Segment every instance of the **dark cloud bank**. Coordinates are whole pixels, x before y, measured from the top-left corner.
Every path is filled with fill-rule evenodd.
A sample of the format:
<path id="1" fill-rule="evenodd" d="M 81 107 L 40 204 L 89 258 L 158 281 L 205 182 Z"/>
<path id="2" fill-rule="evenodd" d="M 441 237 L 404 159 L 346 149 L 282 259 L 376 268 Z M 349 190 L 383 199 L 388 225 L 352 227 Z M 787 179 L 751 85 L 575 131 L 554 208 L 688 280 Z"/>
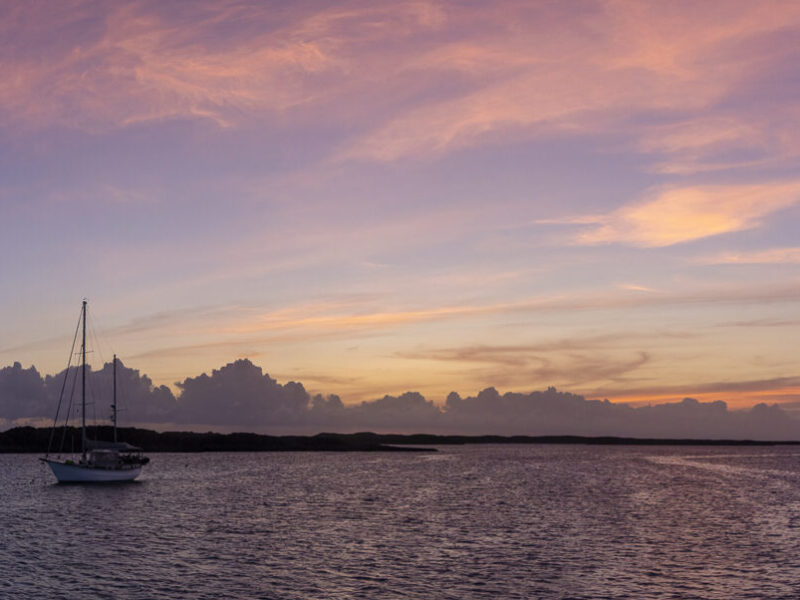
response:
<path id="1" fill-rule="evenodd" d="M 345 406 L 338 396 L 309 395 L 301 383 L 291 382 L 281 385 L 248 360 L 238 360 L 219 369 L 178 383 L 180 394 L 176 397 L 167 386 L 156 387 L 147 376 L 120 364 L 118 368 L 118 390 L 124 423 L 156 428 L 281 433 L 353 432 L 368 430 L 378 432 L 525 435 L 563 435 L 782 440 L 800 440 L 800 423 L 776 405 L 760 404 L 748 411 L 729 411 L 725 402 L 702 403 L 688 397 L 681 402 L 636 408 L 623 404 L 592 400 L 551 388 L 544 391 L 500 394 L 493 388 L 484 389 L 477 396 L 464 398 L 451 392 L 442 408 L 415 392 Z M 33 366 L 26 369 L 18 363 L 0 370 L 0 424 L 7 426 L 53 418 L 62 386 L 72 391 L 77 368 L 43 378 Z M 111 393 L 112 369 L 107 363 L 102 370 L 89 373 L 87 389 L 98 420 L 107 419 Z M 73 387 L 76 405 L 80 383 Z M 78 422 L 73 404 L 72 423 Z"/>

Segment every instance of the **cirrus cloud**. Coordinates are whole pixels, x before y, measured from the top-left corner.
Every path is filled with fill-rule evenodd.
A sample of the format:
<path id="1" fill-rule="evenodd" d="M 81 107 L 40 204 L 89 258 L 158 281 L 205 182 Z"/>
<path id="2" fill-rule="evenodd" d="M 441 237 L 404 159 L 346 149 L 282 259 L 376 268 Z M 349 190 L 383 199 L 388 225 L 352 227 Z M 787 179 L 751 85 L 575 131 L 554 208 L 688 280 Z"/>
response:
<path id="1" fill-rule="evenodd" d="M 282 122 L 290 111 L 303 110 L 304 119 L 327 122 L 333 117 L 346 121 L 349 130 L 333 151 L 337 158 L 382 161 L 434 156 L 501 140 L 621 132 L 632 137 L 633 146 L 666 158 L 655 167 L 662 172 L 685 173 L 743 163 L 718 154 L 720 148 L 756 149 L 760 160 L 797 154 L 796 133 L 785 128 L 796 119 L 796 108 L 784 98 L 762 98 L 760 76 L 791 70 L 797 59 L 792 33 L 800 29 L 800 8 L 786 2 L 726 2 L 723 8 L 601 1 L 567 5 L 507 1 L 468 8 L 448 2 L 404 2 L 382 5 L 357 2 L 296 4 L 279 9 L 246 3 L 194 2 L 190 11 L 138 0 L 102 5 L 76 0 L 57 4 L 7 3 L 0 24 L 0 64 L 5 76 L 0 91 L 0 122 L 34 128 L 65 126 L 96 132 L 165 119 L 207 120 L 222 128 L 250 127 L 264 119 Z M 782 77 L 784 96 L 791 96 L 791 82 Z M 772 106 L 767 114 L 759 113 L 765 99 Z M 741 97 L 756 97 L 756 101 L 730 102 Z"/>
<path id="2" fill-rule="evenodd" d="M 733 265 L 756 264 L 800 264 L 800 247 L 785 247 L 783 248 L 775 248 L 746 252 L 728 252 L 708 257 L 698 259 L 698 262 L 705 264 L 728 264 Z"/>
<path id="3" fill-rule="evenodd" d="M 718 235 L 751 229 L 759 226 L 766 217 L 800 202 L 800 181 L 746 185 L 715 185 L 661 188 L 652 189 L 644 201 L 626 205 L 606 215 L 582 216 L 557 220 L 540 220 L 544 224 L 569 224 L 590 226 L 574 236 L 574 242 L 583 245 L 618 243 L 642 247 L 663 247 Z"/>

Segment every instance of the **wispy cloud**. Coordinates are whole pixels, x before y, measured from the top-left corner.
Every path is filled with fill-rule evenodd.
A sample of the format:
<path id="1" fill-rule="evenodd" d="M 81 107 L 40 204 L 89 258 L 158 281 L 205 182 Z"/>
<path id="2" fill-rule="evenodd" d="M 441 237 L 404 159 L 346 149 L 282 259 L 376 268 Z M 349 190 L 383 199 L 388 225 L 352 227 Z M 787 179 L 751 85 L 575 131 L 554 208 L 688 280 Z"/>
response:
<path id="1" fill-rule="evenodd" d="M 645 247 L 663 247 L 713 236 L 756 228 L 770 215 L 800 202 L 800 181 L 744 185 L 714 185 L 685 187 L 657 188 L 651 191 L 643 201 L 626 205 L 606 215 L 586 216 L 544 221 L 539 223 L 558 223 L 580 225 L 593 224 L 573 237 L 575 243 L 585 245 L 616 243 Z"/>
<path id="2" fill-rule="evenodd" d="M 512 315 L 516 313 L 555 312 L 679 305 L 690 303 L 703 304 L 727 303 L 778 302 L 797 299 L 800 295 L 800 287 L 796 284 L 788 283 L 783 286 L 754 289 L 744 286 L 738 288 L 729 286 L 694 290 L 680 293 L 646 294 L 632 294 L 622 293 L 546 296 L 511 302 L 452 304 L 413 309 L 382 310 L 368 303 L 349 307 L 336 302 L 329 304 L 325 302 L 258 313 L 254 311 L 247 317 L 229 325 L 227 330 L 236 334 L 251 334 L 259 332 L 296 330 L 352 332 L 380 328 L 388 329 L 421 322 L 466 319 L 495 315 Z"/>
<path id="3" fill-rule="evenodd" d="M 95 131 L 168 118 L 206 119 L 223 128 L 253 124 L 251 120 L 303 106 L 327 106 L 344 92 L 360 89 L 373 75 L 368 52 L 358 54 L 384 40 L 408 38 L 420 31 L 437 29 L 445 16 L 435 4 L 418 2 L 381 6 L 320 7 L 292 5 L 281 8 L 235 3 L 197 2 L 190 13 L 148 3 L 135 1 L 105 5 L 83 2 L 62 3 L 56 11 L 19 3 L 0 29 L 12 50 L 2 62 L 6 83 L 0 92 L 0 108 L 29 127 L 70 124 L 74 127 Z M 51 22 L 60 27 L 63 35 L 51 36 Z M 37 55 L 28 48 L 40 48 Z M 345 112 L 349 102 L 340 105 Z"/>
<path id="4" fill-rule="evenodd" d="M 505 346 L 479 346 L 400 353 L 400 357 L 411 359 L 444 361 L 461 365 L 465 378 L 485 385 L 489 382 L 500 387 L 557 385 L 571 387 L 593 382 L 620 381 L 652 360 L 649 353 L 641 351 L 632 353 L 626 352 L 593 352 L 600 347 L 609 350 L 615 344 L 609 339 L 600 345 L 601 338 L 586 340 L 566 340 L 549 344 Z M 486 365 L 481 368 L 474 365 Z"/>
<path id="5" fill-rule="evenodd" d="M 387 301 L 385 296 L 357 295 L 271 309 L 255 306 L 209 307 L 154 313 L 112 329 L 116 335 L 132 335 L 149 332 L 159 332 L 174 339 L 178 335 L 202 333 L 215 336 L 209 345 L 236 344 L 236 339 L 253 344 L 264 333 L 271 341 L 275 335 L 329 335 L 351 335 L 355 333 L 379 329 L 389 330 L 417 323 L 477 318 L 487 316 L 542 312 L 567 312 L 579 310 L 616 309 L 693 304 L 786 302 L 800 298 L 800 284 L 788 282 L 779 286 L 752 288 L 748 286 L 722 286 L 677 292 L 632 294 L 617 290 L 606 294 L 595 293 L 535 297 L 512 302 L 482 303 L 467 303 L 389 310 L 383 308 Z M 508 352 L 576 348 L 569 340 L 523 348 L 508 346 Z M 590 341 L 596 343 L 618 337 L 601 335 Z M 203 347 L 203 343 L 197 346 L 194 340 L 189 347 Z M 219 336 L 227 337 L 229 341 L 220 341 Z M 659 336 L 670 335 L 662 331 Z"/>
<path id="6" fill-rule="evenodd" d="M 336 67 L 334 60 L 317 43 L 295 39 L 281 30 L 266 37 L 243 35 L 238 41 L 222 39 L 214 34 L 216 28 L 225 21 L 240 26 L 250 18 L 263 18 L 263 14 L 240 5 L 231 5 L 212 12 L 199 9 L 191 21 L 175 22 L 137 2 L 109 5 L 101 14 L 90 14 L 104 26 L 100 29 L 75 38 L 63 37 L 58 55 L 44 28 L 29 30 L 33 42 L 54 53 L 50 60 L 42 61 L 35 56 L 23 56 L 5 65 L 11 83 L 0 100 L 17 117 L 34 127 L 54 123 L 71 123 L 77 127 L 94 130 L 169 117 L 206 118 L 224 127 L 230 125 L 233 114 L 260 109 L 280 110 L 307 101 L 312 93 L 302 85 L 302 77 Z M 78 3 L 73 15 L 60 14 L 61 24 L 67 32 L 98 7 Z M 47 22 L 49 15 L 39 15 Z"/>
<path id="7" fill-rule="evenodd" d="M 800 319 L 763 318 L 755 319 L 720 323 L 719 327 L 742 327 L 746 328 L 755 327 L 766 327 L 764 328 L 778 327 L 782 328 L 787 327 L 796 327 L 800 326 Z"/>
<path id="8" fill-rule="evenodd" d="M 506 1 L 465 8 L 449 2 L 408 2 L 380 5 L 346 2 L 335 6 L 293 5 L 277 9 L 257 4 L 198 2 L 191 13 L 137 1 L 104 5 L 77 1 L 53 7 L 24 3 L 9 6 L 2 23 L 4 87 L 0 88 L 0 105 L 8 122 L 35 128 L 57 124 L 95 131 L 169 118 L 206 120 L 223 128 L 246 126 L 302 107 L 305 117 L 328 120 L 333 114 L 348 120 L 353 137 L 341 146 L 337 157 L 383 161 L 439 155 L 486 142 L 563 135 L 627 132 L 641 149 L 666 157 L 659 169 L 673 172 L 706 168 L 721 147 L 758 148 L 763 156 L 796 152 L 796 137 L 776 124 L 793 122 L 786 104 L 777 104 L 772 117 L 752 118 L 751 110 L 730 108 L 723 116 L 708 114 L 722 99 L 758 87 L 757 74 L 792 63 L 792 46 L 779 36 L 800 21 L 800 11 L 790 3 L 727 3 L 724 10 L 673 10 L 667 6 L 598 1 L 571 6 Z M 630 118 L 657 110 L 662 122 L 631 128 Z"/>
<path id="9" fill-rule="evenodd" d="M 800 247 L 784 247 L 782 248 L 776 248 L 746 252 L 728 252 L 706 257 L 697 258 L 697 262 L 704 264 L 728 264 L 732 265 L 745 264 L 800 264 Z"/>
<path id="10" fill-rule="evenodd" d="M 669 175 L 680 175 L 736 169 L 764 167 L 795 156 L 800 150 L 800 145 L 785 136 L 787 124 L 797 120 L 794 109 L 779 107 L 769 115 L 744 113 L 720 116 L 712 112 L 683 121 L 661 125 L 646 126 L 640 129 L 639 149 L 657 158 L 652 170 L 657 173 Z"/>
<path id="11" fill-rule="evenodd" d="M 634 333 L 622 332 L 593 335 L 582 335 L 527 344 L 480 344 L 438 348 L 419 348 L 396 353 L 397 357 L 409 360 L 447 363 L 458 370 L 461 385 L 468 383 L 480 386 L 489 384 L 506 388 L 532 388 L 553 385 L 571 390 L 613 385 L 637 386 L 653 377 L 653 373 L 647 370 L 654 361 L 654 343 L 661 345 L 674 343 L 681 345 L 698 336 L 696 332 L 651 330 Z"/>
<path id="12" fill-rule="evenodd" d="M 618 285 L 621 289 L 638 292 L 659 293 L 659 290 L 646 286 L 638 284 L 632 283 L 622 283 Z"/>
<path id="13" fill-rule="evenodd" d="M 172 335 L 179 332 L 186 332 L 188 328 L 195 329 L 199 323 L 217 320 L 222 316 L 229 316 L 240 311 L 240 307 L 220 306 L 199 306 L 196 307 L 157 312 L 141 316 L 133 319 L 124 324 L 113 327 L 105 332 L 109 335 L 117 336 L 132 335 L 144 332 L 150 332 L 168 329 Z"/>
<path id="14" fill-rule="evenodd" d="M 563 352 L 572 353 L 586 352 L 612 348 L 655 338 L 671 338 L 681 340 L 690 339 L 694 334 L 670 331 L 650 331 L 639 333 L 615 333 L 569 337 L 531 344 L 493 345 L 473 345 L 445 348 L 419 349 L 414 351 L 398 353 L 404 359 L 491 363 L 513 366 L 519 366 L 533 357 L 537 359 L 541 355 Z"/>
<path id="15" fill-rule="evenodd" d="M 500 140 L 625 131 L 637 138 L 643 130 L 642 147 L 672 158 L 685 151 L 685 172 L 709 167 L 697 166 L 725 142 L 751 149 L 754 138 L 766 153 L 785 153 L 785 143 L 774 126 L 783 119 L 753 121 L 746 110 L 724 119 L 704 115 L 724 97 L 738 93 L 742 84 L 766 65 L 791 59 L 787 44 L 782 54 L 749 42 L 780 34 L 786 24 L 800 21 L 796 8 L 773 5 L 777 20 L 761 8 L 729 3 L 726 12 L 697 10 L 680 13 L 657 4 L 609 3 L 583 5 L 584 10 L 523 7 L 512 2 L 469 13 L 470 17 L 452 18 L 460 38 L 405 60 L 405 68 L 459 77 L 460 92 L 445 98 L 433 98 L 398 115 L 345 148 L 343 156 L 382 161 L 431 156 Z M 630 116 L 654 111 L 677 114 L 676 123 L 654 128 L 628 127 Z M 522 29 L 498 26 L 511 14 L 528 25 Z M 743 46 L 762 60 L 743 60 Z M 694 125 L 686 122 L 685 114 L 699 114 Z M 480 20 L 481 35 L 471 36 Z"/>
<path id="16" fill-rule="evenodd" d="M 307 306 L 274 311 L 258 316 L 236 327 L 236 333 L 248 333 L 279 329 L 288 329 L 309 328 L 317 330 L 356 330 L 362 328 L 389 327 L 418 322 L 473 315 L 497 310 L 498 306 L 445 306 L 415 310 L 383 311 L 360 313 L 345 313 L 329 312 L 329 308 L 321 307 L 314 309 Z"/>

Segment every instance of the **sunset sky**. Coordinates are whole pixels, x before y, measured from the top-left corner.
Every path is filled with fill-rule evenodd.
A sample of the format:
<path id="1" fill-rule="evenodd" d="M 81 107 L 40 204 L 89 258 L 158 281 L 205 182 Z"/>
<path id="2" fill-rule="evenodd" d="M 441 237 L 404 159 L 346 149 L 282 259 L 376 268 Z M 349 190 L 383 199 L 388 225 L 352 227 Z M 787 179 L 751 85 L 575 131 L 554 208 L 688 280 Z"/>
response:
<path id="1" fill-rule="evenodd" d="M 492 385 L 502 392 L 556 388 L 613 402 L 662 403 L 690 396 L 743 408 L 760 402 L 799 403 L 800 395 L 800 3 L 792 1 L 642 2 L 604 1 L 445 2 L 23 1 L 0 4 L 0 366 L 20 362 L 51 374 L 65 368 L 82 298 L 87 298 L 100 342 L 92 361 L 110 360 L 112 352 L 166 386 L 246 357 L 280 382 L 299 381 L 312 393 L 338 393 L 346 404 L 414 390 L 439 403 L 453 390 L 467 396 Z"/>

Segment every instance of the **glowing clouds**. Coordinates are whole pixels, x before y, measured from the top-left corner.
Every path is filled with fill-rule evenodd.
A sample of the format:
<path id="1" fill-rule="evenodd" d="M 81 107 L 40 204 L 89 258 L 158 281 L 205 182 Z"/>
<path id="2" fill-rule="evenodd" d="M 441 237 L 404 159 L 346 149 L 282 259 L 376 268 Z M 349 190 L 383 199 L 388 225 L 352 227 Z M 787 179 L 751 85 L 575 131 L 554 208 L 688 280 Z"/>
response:
<path id="1" fill-rule="evenodd" d="M 676 10 L 665 6 L 598 2 L 566 6 L 530 5 L 507 2 L 465 7 L 448 3 L 409 2 L 388 5 L 338 4 L 334 8 L 293 5 L 278 11 L 256 4 L 195 2 L 192 11 L 174 11 L 165 6 L 133 2 L 99 5 L 77 2 L 60 11 L 44 11 L 19 4 L 0 28 L 6 38 L 0 108 L 8 123 L 23 123 L 34 128 L 63 125 L 96 132 L 164 119 L 207 120 L 222 128 L 252 127 L 254 121 L 280 122 L 288 111 L 303 110 L 303 118 L 317 124 L 344 118 L 350 130 L 327 151 L 334 158 L 387 162 L 412 157 L 432 158 L 463 149 L 516 140 L 626 132 L 636 147 L 671 159 L 656 167 L 662 172 L 689 172 L 720 146 L 761 144 L 765 154 L 795 152 L 797 135 L 781 136 L 767 114 L 755 119 L 751 105 L 728 108 L 725 115 L 716 114 L 716 105 L 735 94 L 757 93 L 752 81 L 759 69 L 777 68 L 792 58 L 780 30 L 800 23 L 797 8 L 784 3 L 771 6 L 727 3 L 724 8 Z M 792 107 L 786 102 L 772 110 L 781 122 L 790 122 Z M 742 60 L 743 47 L 755 58 Z"/>
<path id="2" fill-rule="evenodd" d="M 786 248 L 776 248 L 750 252 L 730 252 L 724 253 L 710 257 L 698 259 L 698 262 L 705 264 L 727 264 L 734 265 L 757 264 L 800 264 L 800 247 L 790 247 Z"/>
<path id="3" fill-rule="evenodd" d="M 249 19 L 264 19 L 265 13 L 233 6 L 209 12 L 199 11 L 191 18 L 179 23 L 156 11 L 147 11 L 143 5 L 129 3 L 84 10 L 93 20 L 105 24 L 95 35 L 65 35 L 59 43 L 65 46 L 49 60 L 23 56 L 3 63 L 13 87 L 8 95 L 0 92 L 0 106 L 28 125 L 36 128 L 57 124 L 67 124 L 80 129 L 101 131 L 134 123 L 172 118 L 207 118 L 224 127 L 263 111 L 278 111 L 304 103 L 316 93 L 308 89 L 308 78 L 337 66 L 323 48 L 314 42 L 295 38 L 291 30 L 279 30 L 270 34 L 234 36 L 226 40 L 215 34 L 215 28 L 225 22 L 238 29 Z M 66 31 L 80 31 L 81 11 L 76 15 L 59 15 Z M 27 41 L 34 47 L 48 47 L 53 44 L 42 31 L 27 32 L 33 37 Z"/>
<path id="4" fill-rule="evenodd" d="M 800 182 L 755 185 L 703 186 L 658 190 L 652 194 L 652 198 L 640 203 L 627 205 L 607 215 L 595 217 L 582 217 L 555 222 L 579 224 L 593 223 L 595 225 L 575 236 L 575 243 L 587 245 L 609 243 L 619 243 L 645 247 L 660 247 L 753 228 L 759 226 L 764 218 L 778 211 L 789 207 L 800 201 Z"/>
<path id="5" fill-rule="evenodd" d="M 798 84 L 800 4 L 781 2 L 670 3 L 591 0 L 583 2 L 344 2 L 265 3 L 201 0 L 189 4 L 145 1 L 34 3 L 17 0 L 0 6 L 0 128 L 7 141 L 0 167 L 0 248 L 7 255 L 5 297 L 10 319 L 2 331 L 1 356 L 52 372 L 61 366 L 52 332 L 63 296 L 102 298 L 127 356 L 136 358 L 160 386 L 241 357 L 257 358 L 279 379 L 308 381 L 316 392 L 341 394 L 346 404 L 412 389 L 439 399 L 450 390 L 566 386 L 578 393 L 645 385 L 654 390 L 710 377 L 761 380 L 794 376 L 786 332 L 714 327 L 716 321 L 793 321 L 799 286 L 796 235 L 800 205 Z M 240 365 L 219 370 L 214 383 L 241 377 L 251 391 L 280 404 L 289 393 Z M 202 382 L 187 380 L 181 407 L 210 419 L 219 408 Z M 390 412 L 431 410 L 426 403 L 409 398 L 377 404 Z M 546 349 L 543 339 L 614 340 Z M 44 347 L 58 362 L 43 365 Z M 694 337 L 667 340 L 665 331 Z"/>

